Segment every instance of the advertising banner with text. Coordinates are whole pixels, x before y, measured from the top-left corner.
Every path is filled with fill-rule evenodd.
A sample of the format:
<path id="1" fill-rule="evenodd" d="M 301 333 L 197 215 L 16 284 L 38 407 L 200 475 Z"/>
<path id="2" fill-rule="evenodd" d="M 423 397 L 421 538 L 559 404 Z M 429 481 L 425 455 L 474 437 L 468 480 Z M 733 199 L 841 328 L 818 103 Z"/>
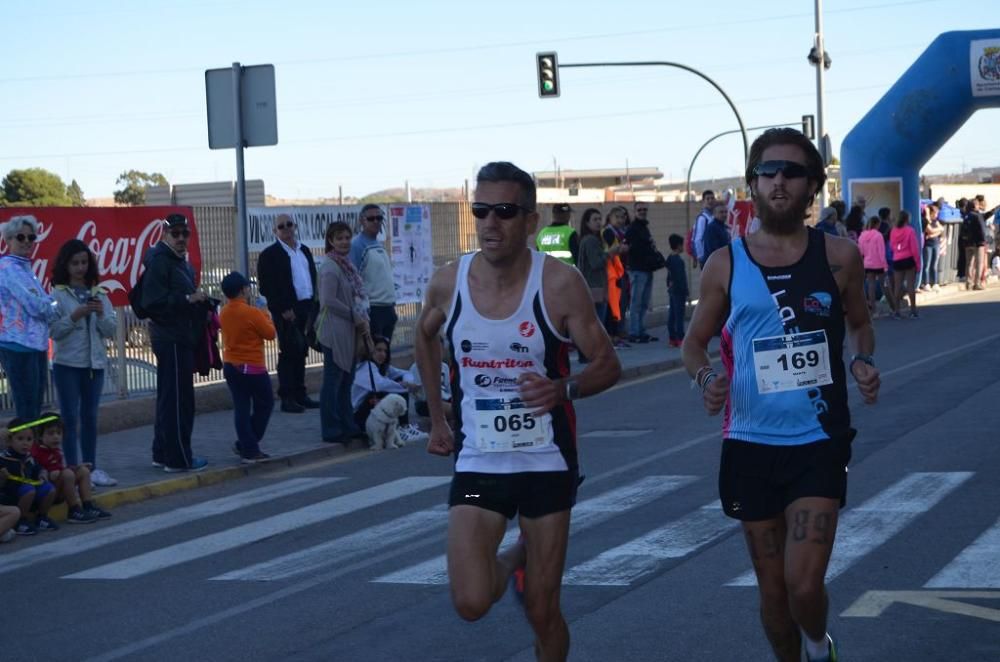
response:
<path id="1" fill-rule="evenodd" d="M 184 214 L 189 220 L 192 232 L 188 245 L 188 258 L 200 280 L 201 259 L 196 224 L 191 207 L 167 206 L 151 207 L 48 207 L 0 208 L 0 223 L 6 223 L 12 216 L 31 215 L 38 220 L 40 227 L 31 257 L 34 272 L 46 290 L 51 290 L 51 275 L 55 260 L 62 245 L 70 239 L 79 239 L 87 245 L 96 257 L 101 286 L 106 290 L 114 306 L 128 305 L 127 296 L 141 273 L 143 259 L 147 251 L 159 242 L 163 228 L 163 220 L 171 213 Z M 0 235 L 0 254 L 8 253 L 8 246 Z"/>
<path id="2" fill-rule="evenodd" d="M 304 245 L 314 249 L 323 249 L 326 229 L 330 223 L 337 221 L 346 222 L 356 235 L 360 230 L 358 217 L 363 205 L 294 206 L 252 207 L 247 209 L 248 227 L 248 243 L 250 252 L 257 252 L 261 251 L 276 240 L 274 233 L 275 218 L 283 213 L 289 215 L 296 224 L 298 240 Z M 384 228 L 378 239 L 385 241 Z"/>

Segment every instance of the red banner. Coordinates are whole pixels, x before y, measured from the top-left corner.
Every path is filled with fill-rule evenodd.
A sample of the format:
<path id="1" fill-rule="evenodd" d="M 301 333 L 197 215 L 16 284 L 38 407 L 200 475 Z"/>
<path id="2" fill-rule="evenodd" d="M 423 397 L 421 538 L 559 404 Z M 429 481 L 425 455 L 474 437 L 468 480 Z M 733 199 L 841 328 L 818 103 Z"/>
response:
<path id="1" fill-rule="evenodd" d="M 7 222 L 11 216 L 32 215 L 39 221 L 40 228 L 32 257 L 33 270 L 46 290 L 51 290 L 51 274 L 59 249 L 68 239 L 79 239 L 89 246 L 96 257 L 101 286 L 106 290 L 113 305 L 123 306 L 128 304 L 127 297 L 142 271 L 142 261 L 147 251 L 159 242 L 163 229 L 163 221 L 170 213 L 180 213 L 188 218 L 192 233 L 188 243 L 188 259 L 195 271 L 196 281 L 200 280 L 201 258 L 195 219 L 191 207 L 160 206 L 156 207 L 44 207 L 0 208 L 0 222 Z M 0 254 L 8 253 L 8 246 L 0 235 Z"/>

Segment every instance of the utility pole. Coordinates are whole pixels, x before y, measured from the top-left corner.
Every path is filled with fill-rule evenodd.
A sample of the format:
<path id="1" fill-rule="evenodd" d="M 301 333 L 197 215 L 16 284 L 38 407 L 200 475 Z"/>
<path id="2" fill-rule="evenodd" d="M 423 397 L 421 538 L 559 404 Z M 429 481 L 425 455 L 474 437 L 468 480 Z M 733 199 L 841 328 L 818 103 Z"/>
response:
<path id="1" fill-rule="evenodd" d="M 832 155 L 828 154 L 829 144 L 825 129 L 825 118 L 824 72 L 830 65 L 830 59 L 825 50 L 822 27 L 822 0 L 815 0 L 815 40 L 813 52 L 815 56 L 810 58 L 816 68 L 817 94 L 817 144 L 824 163 L 824 168 L 828 165 Z M 824 184 L 819 193 L 819 200 L 822 208 L 828 205 L 828 189 Z"/>

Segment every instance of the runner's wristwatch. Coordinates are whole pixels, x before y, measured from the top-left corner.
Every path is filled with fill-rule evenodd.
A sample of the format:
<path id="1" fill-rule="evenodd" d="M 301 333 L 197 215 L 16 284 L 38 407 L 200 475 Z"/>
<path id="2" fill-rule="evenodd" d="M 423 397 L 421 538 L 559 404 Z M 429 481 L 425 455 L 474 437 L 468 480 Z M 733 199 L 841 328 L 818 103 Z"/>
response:
<path id="1" fill-rule="evenodd" d="M 565 390 L 565 399 L 568 401 L 578 400 L 580 396 L 579 389 L 579 385 L 577 381 L 572 379 L 566 381 Z"/>
<path id="2" fill-rule="evenodd" d="M 855 361 L 860 361 L 872 367 L 875 367 L 875 362 L 873 356 L 869 354 L 857 353 L 852 355 L 849 366 L 849 369 Z"/>

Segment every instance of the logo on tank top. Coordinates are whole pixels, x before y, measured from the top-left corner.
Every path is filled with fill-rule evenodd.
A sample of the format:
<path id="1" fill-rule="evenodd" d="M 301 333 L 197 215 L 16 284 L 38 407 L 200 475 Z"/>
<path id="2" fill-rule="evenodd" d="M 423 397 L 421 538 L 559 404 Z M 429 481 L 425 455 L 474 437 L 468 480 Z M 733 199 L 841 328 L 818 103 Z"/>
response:
<path id="1" fill-rule="evenodd" d="M 504 391 L 517 390 L 517 379 L 513 377 L 493 376 L 480 373 L 475 376 L 473 380 L 476 385 L 481 388 L 488 388 L 492 387 L 497 390 Z"/>
<path id="2" fill-rule="evenodd" d="M 468 357 L 462 357 L 461 362 L 461 367 L 466 368 L 495 369 L 530 368 L 535 367 L 535 362 L 530 359 L 516 359 L 512 358 L 498 359 L 475 359 Z"/>
<path id="3" fill-rule="evenodd" d="M 525 338 L 529 338 L 533 336 L 535 332 L 536 328 L 532 322 L 528 321 L 525 321 L 520 324 L 518 329 L 521 336 Z"/>
<path id="4" fill-rule="evenodd" d="M 510 350 L 514 352 L 521 353 L 527 353 L 530 351 L 528 347 L 516 342 L 509 344 Z"/>
<path id="5" fill-rule="evenodd" d="M 460 348 L 464 353 L 468 353 L 488 350 L 491 345 L 487 342 L 471 341 L 467 339 L 463 339 L 460 343 Z"/>
<path id="6" fill-rule="evenodd" d="M 831 315 L 832 301 L 832 297 L 829 293 L 823 292 L 814 292 L 804 298 L 803 303 L 803 310 L 807 313 L 823 317 L 828 317 Z"/>

